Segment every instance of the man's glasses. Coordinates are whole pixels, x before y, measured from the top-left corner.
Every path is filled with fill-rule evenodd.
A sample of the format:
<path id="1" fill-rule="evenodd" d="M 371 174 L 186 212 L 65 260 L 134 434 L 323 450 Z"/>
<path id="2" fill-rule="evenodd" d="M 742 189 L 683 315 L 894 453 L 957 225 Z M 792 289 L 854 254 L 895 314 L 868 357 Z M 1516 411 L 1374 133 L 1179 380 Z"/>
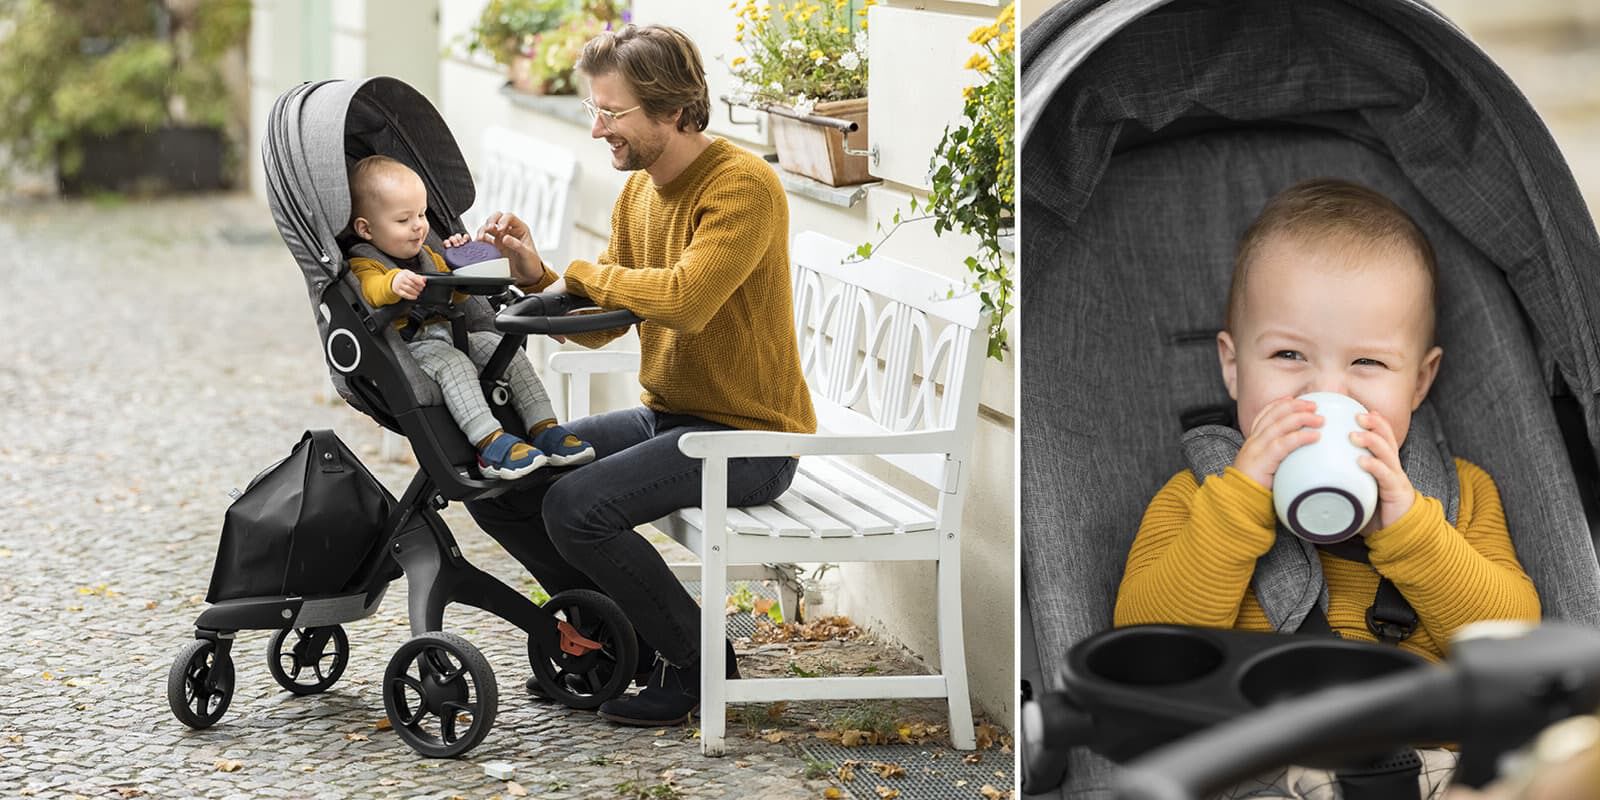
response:
<path id="1" fill-rule="evenodd" d="M 583 99 L 582 104 L 591 120 L 600 119 L 603 127 L 608 131 L 613 131 L 616 120 L 634 111 L 639 110 L 642 106 L 637 105 L 631 108 L 619 111 L 613 111 L 601 108 L 596 105 L 592 97 Z"/>

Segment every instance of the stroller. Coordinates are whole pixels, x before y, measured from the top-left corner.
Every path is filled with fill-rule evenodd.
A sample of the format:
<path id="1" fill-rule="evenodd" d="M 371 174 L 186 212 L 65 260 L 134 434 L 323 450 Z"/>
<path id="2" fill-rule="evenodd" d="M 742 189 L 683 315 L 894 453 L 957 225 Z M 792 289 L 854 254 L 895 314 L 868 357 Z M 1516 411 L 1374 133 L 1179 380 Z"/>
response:
<path id="1" fill-rule="evenodd" d="M 1546 619 L 1591 628 L 1600 625 L 1600 576 L 1592 533 L 1599 508 L 1595 452 L 1600 443 L 1600 240 L 1565 163 L 1535 112 L 1502 72 L 1447 20 L 1417 0 L 1065 0 L 1025 30 L 1022 54 L 1023 283 L 1027 294 L 1021 395 L 1023 670 L 1033 701 L 1024 704 L 1023 740 L 1031 756 L 1025 793 L 1109 798 L 1119 771 L 1104 755 L 1123 761 L 1271 702 L 1244 702 L 1175 724 L 1197 687 L 1238 689 L 1251 644 L 1129 648 L 1097 662 L 1104 677 L 1145 678 L 1138 667 L 1210 659 L 1221 678 L 1189 681 L 1180 670 L 1134 692 L 1151 711 L 1113 721 L 1137 728 L 1110 742 L 1107 719 L 1096 719 L 1083 659 L 1106 640 L 1119 577 L 1146 503 L 1184 462 L 1178 444 L 1184 412 L 1228 404 L 1214 349 L 1238 238 L 1269 197 L 1304 178 L 1333 175 L 1371 186 L 1405 207 L 1432 241 L 1440 268 L 1438 336 L 1446 356 L 1429 400 L 1452 450 L 1495 475 L 1519 559 L 1536 584 Z M 1391 670 L 1334 670 L 1325 686 L 1410 672 L 1400 663 Z M 1220 764 L 1246 758 L 1237 741 L 1218 738 L 1201 754 Z M 1492 748 L 1457 771 L 1465 782 L 1482 781 Z M 1230 632 L 1167 631 L 1170 644 Z"/>
<path id="2" fill-rule="evenodd" d="M 279 97 L 267 122 L 263 153 L 271 209 L 284 241 L 302 269 L 333 383 L 346 402 L 409 440 L 421 467 L 398 502 L 384 494 L 373 501 L 387 511 L 365 541 L 339 544 L 338 552 L 364 555 L 333 574 L 349 580 L 292 587 L 281 593 L 239 597 L 242 571 L 220 553 L 208 608 L 196 619 L 196 639 L 177 656 L 169 674 L 168 701 L 177 719 L 198 730 L 216 724 L 229 705 L 234 685 L 230 645 L 240 629 L 273 630 L 267 663 L 276 682 L 297 695 L 322 692 L 339 680 L 350 648 L 341 624 L 373 615 L 392 579 L 406 575 L 412 637 L 395 652 L 386 669 L 382 691 L 389 720 L 399 737 L 425 757 L 456 757 L 480 743 L 493 725 L 499 693 L 489 663 L 467 640 L 443 630 L 444 606 L 458 601 L 492 612 L 528 633 L 528 657 L 544 694 L 573 708 L 592 708 L 621 693 L 634 676 L 639 645 L 632 627 L 615 603 L 598 592 L 579 589 L 559 593 L 542 606 L 466 562 L 438 511 L 450 502 L 488 498 L 558 474 L 549 467 L 514 481 L 486 479 L 477 470 L 476 452 L 449 415 L 437 385 L 421 374 L 392 324 L 418 304 L 435 303 L 473 330 L 500 330 L 505 336 L 480 377 L 491 408 L 507 430 L 526 429 L 508 402 L 502 374 L 530 334 L 566 334 L 626 326 L 639 320 L 626 310 L 565 316 L 587 302 L 557 294 L 520 296 L 509 277 L 433 275 L 420 299 L 375 309 L 368 306 L 341 252 L 340 234 L 350 214 L 347 168 L 366 155 L 385 154 L 413 168 L 426 182 L 432 231 L 465 232 L 459 216 L 475 199 L 470 173 L 442 118 L 423 96 L 401 81 L 382 77 L 361 81 L 329 81 L 302 84 Z M 365 469 L 326 432 L 314 432 L 319 459 Z M 449 308 L 452 290 L 473 296 Z M 430 232 L 430 245 L 441 250 L 439 234 Z"/>

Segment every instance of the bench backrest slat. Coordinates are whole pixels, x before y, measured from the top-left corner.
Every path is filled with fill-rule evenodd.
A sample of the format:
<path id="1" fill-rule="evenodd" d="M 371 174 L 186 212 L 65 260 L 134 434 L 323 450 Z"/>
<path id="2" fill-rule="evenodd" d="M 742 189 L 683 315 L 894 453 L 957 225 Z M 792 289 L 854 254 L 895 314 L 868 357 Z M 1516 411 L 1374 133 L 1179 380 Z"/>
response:
<path id="1" fill-rule="evenodd" d="M 945 430 L 952 432 L 951 458 L 962 462 L 969 457 L 976 424 L 978 384 L 987 343 L 977 333 L 987 327 L 979 298 L 958 282 L 882 256 L 850 262 L 853 246 L 809 230 L 797 236 L 792 250 L 796 333 L 799 338 L 803 370 L 812 392 L 820 431 L 833 434 L 872 435 L 894 432 Z M 894 456 L 885 459 L 934 487 L 945 488 L 945 455 Z"/>
<path id="2" fill-rule="evenodd" d="M 578 172 L 577 157 L 568 150 L 507 128 L 492 126 L 483 131 L 476 201 L 465 219 L 473 234 L 493 211 L 508 211 L 516 214 L 528 224 L 541 256 L 548 264 L 566 264 L 575 217 L 575 203 L 570 201 Z"/>

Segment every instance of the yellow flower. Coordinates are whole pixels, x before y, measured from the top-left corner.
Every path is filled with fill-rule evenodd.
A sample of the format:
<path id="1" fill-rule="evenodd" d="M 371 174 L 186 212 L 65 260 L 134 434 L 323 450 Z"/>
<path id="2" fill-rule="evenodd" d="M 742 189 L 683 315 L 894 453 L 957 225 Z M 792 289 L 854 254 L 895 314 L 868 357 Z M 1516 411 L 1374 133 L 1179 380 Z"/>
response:
<path id="1" fill-rule="evenodd" d="M 968 37 L 969 42 L 981 45 L 985 44 L 999 34 L 997 27 L 992 25 L 977 28 Z"/>
<path id="2" fill-rule="evenodd" d="M 864 31 L 868 29 L 868 25 L 867 21 L 863 20 L 859 25 L 859 29 Z"/>
<path id="3" fill-rule="evenodd" d="M 991 65 L 986 56 L 981 53 L 976 53 L 964 64 L 964 68 L 976 70 L 981 72 L 987 70 Z"/>
<path id="4" fill-rule="evenodd" d="M 813 49 L 809 54 L 809 56 L 813 61 L 824 56 L 823 52 L 819 49 Z"/>
<path id="5" fill-rule="evenodd" d="M 764 12 L 759 15 L 759 21 L 766 22 L 770 20 L 770 13 Z"/>
<path id="6" fill-rule="evenodd" d="M 1001 12 L 997 20 L 1000 23 L 1009 23 L 1014 20 L 1015 6 L 1015 1 L 1007 5 Z M 872 4 L 873 0 L 867 0 L 868 4 Z"/>
<path id="7" fill-rule="evenodd" d="M 747 59 L 742 56 L 740 56 L 733 59 L 731 63 L 732 66 L 737 67 L 745 63 Z"/>
<path id="8" fill-rule="evenodd" d="M 839 34 L 848 34 L 848 28 L 841 26 L 835 28 L 835 32 Z"/>
<path id="9" fill-rule="evenodd" d="M 734 37 L 736 42 L 742 42 L 744 35 L 743 33 L 739 33 Z"/>
<path id="10" fill-rule="evenodd" d="M 1008 31 L 999 37 L 999 42 L 997 49 L 999 53 L 1006 53 L 1011 52 L 1014 48 L 1014 34 Z"/>
<path id="11" fill-rule="evenodd" d="M 728 7 L 731 10 L 735 9 L 738 5 L 737 0 L 734 1 L 736 2 L 731 2 Z"/>
<path id="12" fill-rule="evenodd" d="M 736 31 L 742 32 L 745 28 L 745 21 L 739 21 L 736 25 Z"/>
<path id="13" fill-rule="evenodd" d="M 976 86 L 967 86 L 962 88 L 962 97 L 969 101 L 976 92 Z M 737 66 L 738 61 L 743 59 L 736 59 L 735 64 Z"/>
<path id="14" fill-rule="evenodd" d="M 783 14 L 783 20 L 786 22 L 791 22 L 794 17 L 794 11 L 785 11 Z"/>
<path id="15" fill-rule="evenodd" d="M 856 11 L 857 16 L 863 17 L 867 16 L 867 8 L 864 7 Z"/>

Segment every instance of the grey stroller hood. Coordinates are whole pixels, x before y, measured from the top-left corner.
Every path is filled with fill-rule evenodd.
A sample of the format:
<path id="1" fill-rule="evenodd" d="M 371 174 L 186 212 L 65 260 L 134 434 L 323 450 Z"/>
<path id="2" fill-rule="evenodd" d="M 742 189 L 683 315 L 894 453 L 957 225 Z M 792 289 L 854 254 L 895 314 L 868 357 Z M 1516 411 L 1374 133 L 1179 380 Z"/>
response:
<path id="1" fill-rule="evenodd" d="M 268 119 L 262 149 L 269 205 L 283 240 L 301 268 L 313 310 L 321 308 L 328 285 L 340 279 L 358 287 L 345 268 L 340 239 L 351 215 L 347 168 L 364 156 L 379 154 L 395 158 L 415 170 L 427 186 L 431 241 L 440 232 L 463 232 L 459 217 L 476 199 L 472 176 L 450 131 L 435 107 L 414 88 L 394 78 L 377 77 L 358 81 L 338 80 L 304 83 L 280 95 Z M 397 361 L 426 405 L 439 402 L 437 386 L 417 372 L 414 361 L 391 333 L 386 331 Z M 373 410 L 349 389 L 344 375 L 330 367 L 330 377 L 342 397 L 369 415 Z M 488 329 L 489 311 L 480 300 L 467 305 L 471 328 Z M 327 341 L 329 319 L 325 311 L 314 312 L 322 340 Z"/>
<path id="2" fill-rule="evenodd" d="M 1228 403 L 1215 349 L 1237 240 L 1267 199 L 1298 180 L 1325 175 L 1352 179 L 1386 193 L 1414 217 L 1434 245 L 1440 267 L 1438 339 L 1446 355 L 1430 399 L 1454 453 L 1486 468 L 1498 485 L 1518 557 L 1538 587 L 1545 617 L 1600 625 L 1600 573 L 1579 482 L 1593 483 L 1593 451 L 1600 443 L 1600 240 L 1566 163 L 1534 110 L 1501 70 L 1437 11 L 1413 0 L 1066 0 L 1025 29 L 1021 53 L 1022 284 L 1028 301 L 1021 322 L 1022 573 L 1024 588 L 1024 673 L 1056 690 L 1053 666 L 1073 643 L 1108 627 L 1126 556 L 1149 498 L 1184 464 L 1177 444 L 1183 410 Z M 1070 797 L 1101 796 L 1106 771 L 1078 753 L 1073 757 Z"/>
<path id="3" fill-rule="evenodd" d="M 474 187 L 467 165 L 448 127 L 430 102 L 410 86 L 394 78 L 378 77 L 359 81 L 337 80 L 306 83 L 281 95 L 270 115 L 262 146 L 269 204 L 282 236 L 304 272 L 313 305 L 320 302 L 328 283 L 338 275 L 342 264 L 337 237 L 350 219 L 348 167 L 364 155 L 383 154 L 401 161 L 421 175 L 428 190 L 430 216 L 436 230 L 454 227 L 458 218 L 474 202 Z"/>

